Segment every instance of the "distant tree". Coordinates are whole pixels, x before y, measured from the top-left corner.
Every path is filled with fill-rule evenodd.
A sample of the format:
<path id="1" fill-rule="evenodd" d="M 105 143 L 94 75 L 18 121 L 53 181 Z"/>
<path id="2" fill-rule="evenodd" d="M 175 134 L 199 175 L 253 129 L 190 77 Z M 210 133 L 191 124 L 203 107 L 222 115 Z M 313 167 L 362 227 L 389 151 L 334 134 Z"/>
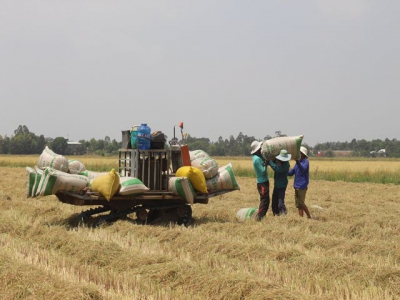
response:
<path id="1" fill-rule="evenodd" d="M 39 148 L 44 138 L 42 139 L 31 132 L 29 130 L 25 125 L 19 125 L 18 129 L 14 130 L 15 135 L 10 139 L 9 148 L 9 154 L 32 154 L 39 153 L 43 149 L 39 149 Z"/>
<path id="2" fill-rule="evenodd" d="M 19 125 L 17 129 L 14 131 L 14 135 L 16 136 L 20 134 L 28 134 L 29 132 L 29 128 L 28 130 L 27 126 L 23 125 Z"/>
<path id="3" fill-rule="evenodd" d="M 37 148 L 37 152 L 35 153 L 41 153 L 45 147 L 46 145 L 46 141 L 44 135 L 40 135 L 38 138 Z"/>
<path id="4" fill-rule="evenodd" d="M 328 157 L 333 157 L 334 156 L 334 152 L 332 150 L 328 150 L 325 152 L 325 156 Z"/>
<path id="5" fill-rule="evenodd" d="M 6 134 L 3 138 L 0 134 L 0 153 L 3 154 L 7 154 L 9 153 L 9 149 L 10 139 Z"/>
<path id="6" fill-rule="evenodd" d="M 57 137 L 52 141 L 51 146 L 52 151 L 58 154 L 63 155 L 67 154 L 68 144 L 67 139 L 66 139 L 63 137 Z"/>

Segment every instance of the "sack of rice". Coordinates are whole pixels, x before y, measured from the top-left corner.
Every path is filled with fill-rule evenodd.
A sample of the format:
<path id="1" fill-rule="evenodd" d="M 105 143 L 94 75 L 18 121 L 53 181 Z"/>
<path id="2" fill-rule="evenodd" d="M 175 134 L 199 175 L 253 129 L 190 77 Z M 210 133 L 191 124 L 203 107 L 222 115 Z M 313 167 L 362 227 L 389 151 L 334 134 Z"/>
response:
<path id="1" fill-rule="evenodd" d="M 120 188 L 119 186 L 118 194 L 123 195 L 129 195 L 140 194 L 149 191 L 150 189 L 145 185 L 143 183 L 140 179 L 133 177 L 120 177 Z"/>
<path id="2" fill-rule="evenodd" d="M 171 177 L 169 180 L 168 186 L 168 190 L 175 194 L 180 196 L 189 203 L 192 204 L 194 203 L 194 199 L 195 191 L 190 181 L 187 177 Z"/>
<path id="3" fill-rule="evenodd" d="M 26 189 L 26 197 L 28 198 L 32 197 L 32 193 L 36 176 L 36 172 L 33 168 L 29 167 L 26 167 L 27 174 Z"/>
<path id="4" fill-rule="evenodd" d="M 109 201 L 115 195 L 119 188 L 120 181 L 120 177 L 119 176 L 115 171 L 113 168 L 111 171 L 106 173 L 106 174 L 98 176 L 90 181 L 90 190 L 94 192 L 98 192 L 102 195 Z"/>
<path id="5" fill-rule="evenodd" d="M 59 191 L 64 191 L 69 192 L 76 193 L 83 190 L 88 187 L 89 181 L 87 177 L 81 175 L 73 174 L 66 173 L 52 168 L 46 168 L 43 173 L 40 184 L 38 188 L 37 194 L 40 196 L 54 195 Z"/>
<path id="6" fill-rule="evenodd" d="M 98 172 L 86 170 L 84 171 L 79 173 L 79 175 L 82 175 L 88 177 L 89 180 L 93 180 L 95 178 L 99 176 L 108 174 L 110 172 Z"/>
<path id="7" fill-rule="evenodd" d="M 206 179 L 208 179 L 214 177 L 218 172 L 218 164 L 215 160 L 210 157 L 200 157 L 191 161 L 191 165 L 201 170 L 203 173 Z"/>
<path id="8" fill-rule="evenodd" d="M 209 157 L 208 153 L 204 152 L 206 151 L 200 150 L 192 150 L 194 151 L 189 151 L 190 159 L 190 161 L 192 161 L 196 159 L 197 158 L 202 158 Z"/>
<path id="9" fill-rule="evenodd" d="M 40 191 L 38 191 L 41 182 L 42 176 L 44 171 L 36 166 L 35 167 L 35 177 L 34 186 L 33 184 L 31 195 L 32 193 L 32 197 L 36 197 Z"/>
<path id="10" fill-rule="evenodd" d="M 217 175 L 211 178 L 206 180 L 206 185 L 209 192 L 212 192 L 218 190 L 235 189 L 240 190 L 240 187 L 237 182 L 232 168 L 232 164 L 230 163 L 220 168 L 219 167 Z"/>
<path id="11" fill-rule="evenodd" d="M 258 208 L 257 207 L 253 207 L 251 208 L 243 208 L 238 211 L 236 215 L 236 216 L 239 221 L 243 221 L 248 220 L 255 218 L 256 214 L 258 210 Z"/>
<path id="12" fill-rule="evenodd" d="M 81 162 L 77 160 L 68 160 L 69 172 L 69 173 L 74 174 L 79 174 L 85 171 L 86 171 L 86 169 L 85 165 Z"/>
<path id="13" fill-rule="evenodd" d="M 261 148 L 261 153 L 265 160 L 274 160 L 277 155 L 279 154 L 282 149 L 288 150 L 286 151 L 291 154 L 293 160 L 300 159 L 300 148 L 304 135 L 299 136 L 283 137 L 278 137 L 267 140 L 264 141 Z"/>
<path id="14" fill-rule="evenodd" d="M 191 166 L 183 166 L 178 169 L 176 173 L 176 177 L 187 177 L 193 186 L 195 190 L 196 190 L 202 193 L 208 193 L 207 191 L 206 180 L 204 175 L 201 170 L 195 167 Z"/>
<path id="15" fill-rule="evenodd" d="M 48 167 L 68 173 L 68 159 L 62 155 L 57 154 L 55 153 L 50 149 L 49 149 L 47 145 L 39 157 L 37 164 L 38 168 L 44 169 Z"/>

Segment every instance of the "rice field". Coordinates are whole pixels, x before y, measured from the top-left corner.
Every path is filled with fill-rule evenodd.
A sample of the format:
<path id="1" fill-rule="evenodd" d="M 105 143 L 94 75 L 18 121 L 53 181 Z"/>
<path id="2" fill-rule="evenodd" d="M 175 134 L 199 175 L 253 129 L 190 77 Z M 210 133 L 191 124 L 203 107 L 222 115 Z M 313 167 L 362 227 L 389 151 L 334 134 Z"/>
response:
<path id="1" fill-rule="evenodd" d="M 310 177 L 315 180 L 358 182 L 391 183 L 400 184 L 400 159 L 389 159 L 385 158 L 363 159 L 358 158 L 354 159 L 342 158 L 332 159 L 310 158 Z M 112 169 L 118 170 L 118 157 L 80 156 L 72 156 L 67 159 L 78 160 L 85 164 L 87 169 L 93 171 L 108 171 Z M 254 177 L 254 174 L 250 155 L 249 157 L 213 157 L 217 162 L 221 166 L 231 163 L 235 169 L 235 174 L 244 177 Z M 38 155 L 23 156 L 5 155 L 0 155 L 0 166 L 15 167 L 33 166 L 37 163 Z M 269 176 L 273 178 L 273 171 L 268 167 Z M 292 168 L 295 163 L 292 159 L 290 162 Z"/>
<path id="2" fill-rule="evenodd" d="M 251 170 L 251 158 L 215 158 L 221 166 L 231 161 L 241 190 L 211 198 L 208 204 L 196 204 L 192 206 L 194 223 L 188 227 L 172 224 L 139 225 L 126 219 L 93 228 L 77 219 L 78 213 L 93 206 L 78 206 L 61 203 L 55 195 L 35 198 L 26 198 L 26 166 L 33 167 L 38 157 L 22 157 L 0 156 L 0 299 L 184 299 L 368 299 L 400 299 L 400 222 L 400 187 L 392 183 L 358 182 L 314 179 L 312 174 L 306 201 L 313 219 L 300 218 L 294 205 L 294 192 L 290 182 L 286 194 L 287 216 L 273 217 L 270 211 L 260 223 L 252 220 L 240 221 L 235 216 L 241 208 L 257 206 L 259 201 L 254 176 L 240 176 L 238 170 Z M 311 174 L 323 172 L 342 175 L 347 171 L 376 175 L 384 172 L 391 174 L 397 172 L 400 160 L 364 161 L 316 160 L 310 159 Z M 108 169 L 116 165 L 115 158 L 85 157 L 74 157 L 93 169 L 102 168 Z"/>

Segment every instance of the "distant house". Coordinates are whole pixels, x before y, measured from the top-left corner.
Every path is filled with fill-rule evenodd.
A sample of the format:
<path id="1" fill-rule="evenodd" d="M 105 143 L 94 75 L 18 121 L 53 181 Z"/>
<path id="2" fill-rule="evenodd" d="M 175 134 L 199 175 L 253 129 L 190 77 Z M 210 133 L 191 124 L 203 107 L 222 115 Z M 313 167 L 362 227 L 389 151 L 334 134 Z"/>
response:
<path id="1" fill-rule="evenodd" d="M 71 154 L 78 155 L 86 153 L 84 147 L 82 147 L 82 143 L 79 142 L 67 141 L 68 146 L 67 147 L 67 152 Z"/>
<path id="2" fill-rule="evenodd" d="M 386 151 L 385 149 L 381 149 L 377 151 L 372 151 L 371 150 L 370 155 L 374 157 L 378 156 L 381 157 L 386 157 Z"/>

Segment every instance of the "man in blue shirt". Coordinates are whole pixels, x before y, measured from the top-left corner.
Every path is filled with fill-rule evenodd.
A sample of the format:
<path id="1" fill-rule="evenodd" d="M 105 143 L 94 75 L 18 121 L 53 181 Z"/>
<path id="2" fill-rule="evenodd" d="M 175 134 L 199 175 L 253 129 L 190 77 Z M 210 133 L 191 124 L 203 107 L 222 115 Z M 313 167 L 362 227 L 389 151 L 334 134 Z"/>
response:
<path id="1" fill-rule="evenodd" d="M 269 189 L 269 180 L 267 170 L 267 166 L 262 157 L 261 150 L 262 142 L 257 141 L 253 141 L 251 145 L 251 150 L 253 167 L 255 171 L 256 175 L 257 189 L 260 196 L 260 201 L 259 208 L 255 217 L 259 221 L 264 218 L 268 210 L 270 202 Z"/>
<path id="2" fill-rule="evenodd" d="M 300 159 L 295 161 L 296 163 L 293 169 L 289 170 L 288 175 L 289 176 L 295 175 L 294 183 L 295 195 L 295 203 L 299 214 L 302 218 L 305 211 L 308 218 L 311 218 L 308 208 L 305 204 L 305 200 L 306 194 L 308 188 L 309 180 L 309 162 L 308 160 L 307 149 L 301 145 L 300 150 Z"/>

